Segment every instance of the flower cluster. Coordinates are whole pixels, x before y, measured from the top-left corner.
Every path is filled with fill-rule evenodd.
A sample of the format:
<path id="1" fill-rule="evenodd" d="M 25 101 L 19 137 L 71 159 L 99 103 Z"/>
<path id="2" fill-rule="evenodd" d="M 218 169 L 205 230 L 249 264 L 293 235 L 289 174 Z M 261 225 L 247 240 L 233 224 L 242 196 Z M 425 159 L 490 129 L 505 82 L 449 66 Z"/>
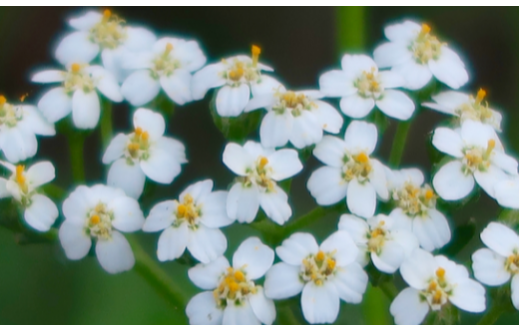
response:
<path id="1" fill-rule="evenodd" d="M 204 66 L 207 59 L 196 41 L 170 37 L 157 38 L 150 30 L 130 25 L 107 9 L 102 13 L 91 11 L 68 22 L 74 30 L 59 43 L 54 57 L 66 70 L 45 70 L 32 75 L 32 82 L 60 84 L 44 94 L 36 105 L 12 105 L 0 95 L 0 148 L 6 161 L 0 163 L 12 175 L 0 179 L 0 198 L 12 197 L 23 211 L 25 222 L 36 231 L 48 232 L 60 215 L 57 207 L 40 187 L 55 179 L 55 170 L 51 162 L 38 162 L 27 168 L 21 163 L 37 155 L 37 135 L 55 136 L 54 124 L 72 113 L 72 124 L 79 130 L 96 129 L 104 109 L 101 104 L 125 101 L 137 108 L 133 113 L 133 129 L 113 136 L 100 161 L 109 166 L 106 182 L 92 186 L 78 185 L 60 206 L 64 220 L 59 227 L 59 239 L 67 257 L 74 261 L 86 256 L 95 242 L 95 253 L 102 268 L 111 274 L 130 270 L 136 262 L 129 242 L 122 232 L 161 232 L 157 245 L 157 259 L 162 262 L 178 259 L 188 253 L 199 263 L 189 269 L 188 276 L 195 285 L 204 290 L 189 301 L 185 310 L 191 324 L 272 324 L 276 318 L 275 301 L 300 295 L 303 317 L 311 324 L 336 322 L 341 302 L 360 304 L 373 268 L 386 275 L 400 274 L 408 286 L 395 297 L 389 309 L 397 324 L 420 324 L 430 311 L 440 312 L 452 305 L 469 312 L 485 312 L 485 287 L 470 278 L 467 268 L 433 252 L 450 243 L 452 234 L 448 220 L 436 202 L 462 200 L 474 191 L 475 183 L 502 206 L 519 210 L 519 180 L 517 160 L 507 154 L 499 137 L 502 116 L 488 105 L 484 89 L 472 95 L 446 89 L 420 105 L 456 117 L 450 126 L 437 127 L 432 134 L 432 145 L 445 155 L 429 186 L 421 170 L 414 168 L 390 169 L 375 152 L 381 133 L 370 114 L 378 111 L 398 122 L 412 119 L 418 105 L 414 91 L 425 87 L 433 78 L 450 89 L 460 89 L 470 78 L 460 57 L 435 36 L 429 26 L 407 21 L 386 27 L 385 34 L 389 41 L 376 48 L 372 56 L 344 54 L 340 70 L 325 72 L 319 79 L 319 90 L 289 90 L 274 77 L 263 74 L 274 70 L 258 61 L 262 49 L 252 45 L 252 56 L 238 55 Z M 168 186 L 178 177 L 187 161 L 185 144 L 167 134 L 166 121 L 154 101 L 165 96 L 178 106 L 204 98 L 210 89 L 215 89 L 212 106 L 220 118 L 246 117 L 248 113 L 266 111 L 259 127 L 259 142 L 243 139 L 243 144 L 228 142 L 222 154 L 223 164 L 236 176 L 227 191 L 215 189 L 211 178 L 188 185 L 176 198 L 157 203 L 146 216 L 141 208 L 146 179 Z M 274 222 L 273 229 L 288 229 L 293 213 L 289 202 L 290 180 L 303 170 L 304 148 L 325 165 L 311 172 L 306 187 L 319 206 L 335 206 L 342 212 L 336 230 L 319 245 L 313 234 L 290 230 L 277 242 L 253 237 L 245 239 L 233 254 L 232 265 L 225 256 L 227 239 L 224 228 L 235 222 L 253 224 Z M 519 307 L 519 237 L 512 228 L 492 221 L 480 235 L 486 247 L 473 254 L 474 278 L 491 287 L 511 281 L 513 306 Z M 341 98 L 337 107 L 323 98 Z M 344 126 L 344 116 L 352 119 Z"/>

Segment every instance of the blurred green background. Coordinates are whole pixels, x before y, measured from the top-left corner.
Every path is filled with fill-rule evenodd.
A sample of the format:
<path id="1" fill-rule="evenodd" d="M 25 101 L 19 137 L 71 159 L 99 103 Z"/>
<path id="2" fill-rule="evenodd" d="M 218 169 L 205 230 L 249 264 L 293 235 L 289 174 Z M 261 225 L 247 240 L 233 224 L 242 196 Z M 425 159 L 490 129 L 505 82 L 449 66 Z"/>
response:
<path id="1" fill-rule="evenodd" d="M 149 27 L 160 36 L 181 36 L 198 40 L 210 62 L 239 53 L 248 54 L 252 42 L 262 47 L 261 61 L 274 67 L 276 76 L 288 86 L 296 89 L 317 87 L 318 76 L 325 71 L 339 66 L 340 54 L 347 49 L 370 54 L 383 39 L 383 27 L 389 23 L 409 19 L 427 22 L 441 38 L 459 53 L 468 67 L 471 80 L 464 90 L 474 93 L 480 87 L 486 88 L 491 105 L 504 113 L 504 143 L 512 151 L 519 151 L 518 114 L 519 70 L 519 8 L 451 8 L 403 7 L 355 9 L 315 8 L 137 8 L 112 8 L 113 12 L 126 19 L 129 24 Z M 0 324 L 167 324 L 186 323 L 184 308 L 173 308 L 134 271 L 112 276 L 104 272 L 93 256 L 77 262 L 67 260 L 58 244 L 18 245 L 14 234 L 0 227 Z M 36 70 L 58 66 L 53 60 L 53 53 L 59 39 L 68 32 L 66 20 L 87 10 L 79 8 L 2 8 L 0 12 L 0 93 L 12 100 L 29 92 L 28 102 L 36 103 L 45 89 L 30 83 L 29 79 Z M 213 123 L 208 107 L 210 94 L 205 100 L 177 108 L 168 125 L 168 134 L 182 140 L 186 146 L 189 162 L 171 186 L 157 186 L 141 203 L 146 214 L 156 202 L 177 197 L 181 190 L 194 181 L 212 177 L 217 188 L 226 188 L 233 177 L 220 160 L 226 140 Z M 446 117 L 432 111 L 420 110 L 414 119 L 401 166 L 418 166 L 428 173 L 431 168 L 426 146 L 431 130 Z M 386 297 L 371 290 L 362 305 L 349 305 L 342 303 L 339 324 L 392 323 Z M 72 180 L 65 137 L 39 139 L 40 149 L 36 159 L 50 159 L 55 163 L 57 172 L 56 184 L 68 189 Z M 449 218 L 452 225 L 474 222 L 480 230 L 488 221 L 496 218 L 498 207 L 495 202 L 482 195 L 464 208 L 453 213 Z M 315 202 L 306 190 L 306 180 L 319 163 L 311 156 L 304 170 L 293 179 L 290 197 L 295 217 L 314 208 Z M 88 183 L 105 182 L 104 169 L 100 162 L 102 153 L 98 133 L 94 132 L 88 137 L 84 150 Z M 187 265 L 176 262 L 160 264 L 181 287 L 187 300 L 199 291 L 187 279 Z M 258 232 L 245 225 L 234 225 L 223 230 L 229 238 L 228 258 L 243 239 Z M 125 104 L 114 106 L 115 132 L 129 130 L 132 109 Z M 336 229 L 338 215 L 331 215 L 310 228 L 320 241 Z M 396 126 L 392 121 L 378 147 L 378 156 L 387 162 Z M 455 260 L 469 265 L 471 252 L 482 246 L 477 235 L 457 256 Z M 150 255 L 154 256 L 158 234 L 139 234 L 141 242 Z M 519 314 L 511 313 L 502 316 L 498 323 L 519 323 Z M 464 315 L 462 323 L 476 323 L 481 315 Z M 364 19 L 359 22 L 351 13 L 361 14 Z M 294 308 L 295 317 L 301 317 L 300 309 Z"/>

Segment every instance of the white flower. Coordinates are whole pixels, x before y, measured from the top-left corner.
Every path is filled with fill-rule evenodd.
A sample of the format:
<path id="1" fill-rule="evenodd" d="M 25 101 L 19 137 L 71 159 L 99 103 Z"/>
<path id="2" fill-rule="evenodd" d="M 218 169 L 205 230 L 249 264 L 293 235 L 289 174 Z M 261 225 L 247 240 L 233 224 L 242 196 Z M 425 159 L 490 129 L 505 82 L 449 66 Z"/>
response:
<path id="1" fill-rule="evenodd" d="M 350 236 L 345 231 L 338 231 L 330 235 L 319 247 L 313 235 L 306 233 L 295 233 L 283 242 L 281 246 L 276 248 L 277 255 L 281 258 L 282 262 L 275 264 L 267 273 L 265 281 L 265 293 L 268 298 L 277 299 L 285 299 L 296 295 L 302 292 L 301 299 L 301 305 L 305 319 L 312 324 L 333 323 L 339 314 L 340 300 L 350 303 L 360 303 L 368 282 L 368 276 L 359 264 L 355 261 L 359 251 Z"/>
<path id="2" fill-rule="evenodd" d="M 399 293 L 390 306 L 390 312 L 394 317 L 395 323 L 401 325 L 420 324 L 430 310 L 439 311 L 448 302 L 465 311 L 477 313 L 485 311 L 485 289 L 481 284 L 469 278 L 468 270 L 462 265 L 457 264 L 451 261 L 444 256 L 435 256 L 418 248 L 400 267 L 401 275 L 410 287 L 406 288 Z"/>
<path id="3" fill-rule="evenodd" d="M 502 115 L 489 107 L 488 102 L 483 102 L 486 95 L 486 91 L 480 88 L 476 97 L 463 93 L 455 91 L 447 91 L 431 97 L 437 103 L 429 103 L 431 102 L 422 103 L 423 106 L 431 108 L 440 112 L 458 117 L 461 123 L 468 119 L 491 125 L 496 131 L 501 131 L 501 125 Z"/>
<path id="4" fill-rule="evenodd" d="M 227 191 L 212 191 L 213 185 L 213 180 L 204 180 L 189 186 L 180 194 L 179 200 L 172 200 L 161 202 L 153 207 L 143 227 L 144 232 L 154 232 L 164 230 L 159 238 L 157 254 L 160 261 L 173 260 L 181 256 L 187 248 L 194 258 L 205 264 L 213 261 L 224 253 L 227 247 L 227 241 L 225 236 L 219 228 L 230 225 L 233 221 L 227 217 L 226 209 Z"/>
<path id="5" fill-rule="evenodd" d="M 513 209 L 519 209 L 519 176 L 513 176 L 501 181 L 500 181 L 494 186 L 495 196 L 496 200 L 501 206 Z"/>
<path id="6" fill-rule="evenodd" d="M 378 195 L 380 199 L 387 200 L 388 196 L 384 166 L 377 160 L 370 157 L 375 148 L 377 141 L 377 129 L 375 125 L 361 121 L 352 121 L 346 130 L 344 140 L 331 136 L 325 136 L 316 146 L 313 152 L 314 156 L 327 165 L 313 172 L 306 186 L 319 205 L 333 205 L 346 197 L 348 208 L 351 212 L 364 218 L 368 218 L 374 215 Z"/>
<path id="7" fill-rule="evenodd" d="M 132 250 L 127 240 L 119 231 L 126 232 L 134 232 L 140 230 L 144 222 L 144 217 L 138 203 L 135 199 L 126 196 L 122 190 L 101 185 L 96 185 L 92 187 L 78 186 L 63 203 L 63 212 L 65 219 L 59 230 L 60 241 L 67 257 L 72 260 L 79 260 L 87 255 L 92 245 L 91 237 L 96 240 L 95 250 L 100 265 L 109 273 L 113 274 L 129 270 L 133 267 L 135 260 Z"/>
<path id="8" fill-rule="evenodd" d="M 164 37 L 155 42 L 149 51 L 145 51 L 128 58 L 123 65 L 127 68 L 135 70 L 132 74 L 128 76 L 122 85 L 121 90 L 124 97 L 134 106 L 142 106 L 153 100 L 159 93 L 161 89 L 166 93 L 169 98 L 179 105 L 182 105 L 193 100 L 191 90 L 192 73 L 202 67 L 206 63 L 206 58 L 196 41 L 168 37 Z"/>
<path id="9" fill-rule="evenodd" d="M 340 106 L 343 113 L 352 118 L 362 118 L 368 115 L 372 111 L 375 106 L 388 116 L 401 120 L 406 120 L 410 118 L 415 110 L 415 106 L 412 100 L 404 93 L 393 89 L 405 86 L 405 79 L 399 74 L 392 71 L 383 71 L 379 72 L 377 64 L 368 56 L 364 55 L 351 55 L 347 54 L 343 56 L 341 63 L 342 70 L 333 70 L 325 73 L 320 77 L 319 81 L 321 92 L 328 97 L 341 97 Z"/>
<path id="10" fill-rule="evenodd" d="M 102 93 L 105 97 L 115 102 L 121 102 L 123 99 L 116 78 L 109 72 L 101 66 L 75 63 L 71 63 L 67 68 L 68 71 L 54 70 L 47 70 L 39 72 L 32 77 L 32 82 L 43 83 L 62 83 L 61 87 L 54 88 L 47 92 L 39 101 L 38 106 L 43 115 L 50 123 L 54 123 L 60 120 L 66 116 L 72 111 L 72 118 L 75 126 L 80 129 L 91 129 L 96 127 L 100 117 L 101 108 L 98 91 Z"/>
<path id="11" fill-rule="evenodd" d="M 33 165 L 25 172 L 25 166 L 21 165 L 16 166 L 6 162 L 0 161 L 0 164 L 10 171 L 12 174 L 8 179 L 0 178 L 0 198 L 12 197 L 19 202 L 25 211 L 24 214 L 25 221 L 34 229 L 41 232 L 49 231 L 59 214 L 57 207 L 49 198 L 39 193 L 37 189 L 41 186 L 52 181 L 55 177 L 55 170 L 53 165 L 49 162 L 40 162 Z"/>
<path id="12" fill-rule="evenodd" d="M 271 77 L 261 74 L 261 71 L 273 71 L 273 69 L 258 62 L 261 49 L 256 46 L 252 46 L 252 60 L 249 56 L 240 55 L 224 59 L 219 63 L 208 65 L 193 75 L 192 87 L 193 99 L 198 100 L 203 99 L 209 89 L 221 87 L 216 94 L 216 111 L 220 116 L 229 117 L 235 117 L 240 115 L 244 110 L 252 96 L 256 97 L 266 93 L 270 93 L 281 85 L 278 81 Z"/>
<path id="13" fill-rule="evenodd" d="M 474 275 L 476 279 L 486 285 L 493 286 L 497 286 L 505 284 L 511 279 L 511 296 L 514 307 L 519 310 L 519 236 L 512 229 L 505 225 L 495 222 L 490 222 L 481 234 L 481 240 L 489 249 L 485 248 L 477 250 L 472 256 Z"/>
<path id="14" fill-rule="evenodd" d="M 392 25 L 385 28 L 385 35 L 389 41 L 376 48 L 374 52 L 374 59 L 380 68 L 390 67 L 394 71 L 402 75 L 407 82 L 405 87 L 412 90 L 416 90 L 425 86 L 433 76 L 443 83 L 454 89 L 458 89 L 466 83 L 469 78 L 463 62 L 458 55 L 443 43 L 430 33 L 431 29 L 428 25 L 424 24 L 420 25 L 414 22 L 406 21 L 404 23 Z"/>
<path id="15" fill-rule="evenodd" d="M 53 136 L 56 134 L 54 126 L 43 119 L 36 107 L 29 105 L 15 105 L 9 104 L 4 96 L 0 94 L 0 149 L 4 154 L 7 160 L 12 163 L 16 163 L 32 157 L 36 154 L 38 146 L 36 135 L 49 136 Z"/>
<path id="16" fill-rule="evenodd" d="M 263 119 L 260 128 L 260 136 L 262 145 L 268 148 L 272 148 L 285 146 L 289 140 L 298 149 L 317 143 L 322 139 L 323 134 L 323 130 L 332 133 L 337 134 L 341 130 L 343 122 L 343 118 L 336 109 L 329 104 L 320 100 L 323 96 L 319 91 L 311 90 L 295 92 L 286 90 L 281 84 L 278 88 L 270 92 L 251 99 L 245 110 L 246 112 L 260 108 L 264 108 L 268 111 Z"/>
<path id="17" fill-rule="evenodd" d="M 432 142 L 437 149 L 455 158 L 440 168 L 433 178 L 433 185 L 439 196 L 445 200 L 456 200 L 466 197 L 472 190 L 474 186 L 474 178 L 489 196 L 495 198 L 495 185 L 508 177 L 507 173 L 516 176 L 518 164 L 515 159 L 505 154 L 503 147 L 493 128 L 484 124 L 467 119 L 462 125 L 460 130 L 453 130 L 449 128 L 441 127 L 434 130 Z"/>
<path id="18" fill-rule="evenodd" d="M 251 223 L 256 216 L 260 205 L 270 220 L 282 225 L 289 219 L 292 214 L 287 195 L 277 184 L 277 182 L 291 177 L 300 172 L 303 167 L 299 159 L 296 150 L 290 149 L 282 149 L 277 151 L 263 148 L 259 143 L 248 141 L 243 147 L 234 143 L 228 143 L 223 154 L 223 163 L 231 170 L 239 176 L 229 192 L 227 200 L 227 212 L 230 219 Z"/>
<path id="19" fill-rule="evenodd" d="M 64 65 L 69 65 L 75 62 L 88 63 L 95 59 L 100 51 L 103 66 L 114 75 L 120 82 L 130 73 L 122 67 L 121 63 L 130 52 L 136 52 L 145 50 L 150 48 L 156 40 L 155 35 L 147 29 L 138 27 L 123 26 L 125 21 L 116 15 L 112 14 L 110 10 L 104 10 L 103 14 L 93 11 L 89 11 L 82 16 L 70 19 L 68 24 L 77 31 L 66 36 L 59 44 L 55 54 L 58 61 Z"/>
<path id="20" fill-rule="evenodd" d="M 272 324 L 276 316 L 274 302 L 270 299 L 266 298 L 262 287 L 255 284 L 255 280 L 261 278 L 272 265 L 274 258 L 274 251 L 265 245 L 256 237 L 250 237 L 241 244 L 233 255 L 232 267 L 230 267 L 228 260 L 223 256 L 206 265 L 200 264 L 188 270 L 189 279 L 197 286 L 207 291 L 195 295 L 189 302 L 186 308 L 186 314 L 191 325 L 205 325 L 214 324 L 235 325 Z"/>
<path id="21" fill-rule="evenodd" d="M 138 199 L 143 191 L 146 177 L 161 184 L 170 184 L 181 171 L 181 164 L 186 163 L 185 148 L 181 142 L 175 139 L 163 136 L 165 132 L 165 122 L 162 114 L 143 108 L 138 108 L 134 114 L 133 120 L 135 131 L 130 134 L 119 134 L 113 138 L 106 150 L 102 160 L 104 164 L 112 163 L 108 175 L 107 184 L 124 190 L 128 196 Z"/>
<path id="22" fill-rule="evenodd" d="M 391 212 L 390 216 L 394 219 L 397 229 L 405 229 L 413 232 L 419 242 L 421 247 L 428 251 L 441 248 L 451 240 L 451 233 L 448 221 L 444 215 L 436 209 L 436 195 L 430 186 L 424 183 L 424 175 L 419 169 L 413 168 L 396 171 L 386 169 L 386 175 L 391 198 L 393 199 L 397 207 Z"/>
<path id="23" fill-rule="evenodd" d="M 411 231 L 403 229 L 398 229 L 395 221 L 391 217 L 380 214 L 370 218 L 366 221 L 353 215 L 345 214 L 341 216 L 338 226 L 339 230 L 347 231 L 360 250 L 357 260 L 360 264 L 364 266 L 368 263 L 370 258 L 377 269 L 385 273 L 392 273 L 396 272 L 402 263 L 418 246 L 418 241 Z"/>

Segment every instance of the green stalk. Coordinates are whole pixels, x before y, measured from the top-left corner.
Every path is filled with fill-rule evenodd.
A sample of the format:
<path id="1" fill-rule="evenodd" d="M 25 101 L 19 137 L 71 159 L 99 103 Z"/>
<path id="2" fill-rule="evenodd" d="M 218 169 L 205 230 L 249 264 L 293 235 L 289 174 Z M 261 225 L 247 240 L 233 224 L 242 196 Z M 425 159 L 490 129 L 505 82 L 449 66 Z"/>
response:
<path id="1" fill-rule="evenodd" d="M 352 6 L 348 7 L 340 7 L 336 8 L 336 12 L 337 18 L 336 22 L 337 32 L 337 54 L 340 55 L 345 52 L 357 52 L 361 51 L 365 48 L 366 40 L 366 8 L 358 6 Z"/>
<path id="2" fill-rule="evenodd" d="M 398 290 L 392 281 L 388 281 L 378 284 L 377 286 L 385 295 L 390 301 L 393 301 L 394 299 L 398 294 Z"/>
<path id="3" fill-rule="evenodd" d="M 85 182 L 84 159 L 84 146 L 85 136 L 83 133 L 79 133 L 75 132 L 68 135 L 69 150 L 73 179 L 76 184 Z"/>
<path id="4" fill-rule="evenodd" d="M 405 146 L 411 123 L 411 121 L 403 122 L 402 120 L 398 125 L 393 142 L 393 143 L 389 160 L 389 165 L 396 168 L 400 165 L 404 150 L 405 150 Z"/>
<path id="5" fill-rule="evenodd" d="M 498 319 L 506 310 L 506 306 L 503 305 L 499 303 L 494 303 L 494 304 L 486 313 L 481 319 L 478 323 L 478 325 L 493 325 Z"/>
<path id="6" fill-rule="evenodd" d="M 364 295 L 363 300 L 361 304 L 362 312 L 365 323 L 371 325 L 388 325 L 392 323 L 389 313 L 388 307 L 389 305 L 388 300 L 381 289 L 376 287 L 371 286 L 371 284 L 368 284 L 368 287 Z"/>
<path id="7" fill-rule="evenodd" d="M 111 140 L 113 135 L 112 114 L 112 105 L 109 99 L 103 99 L 102 107 L 101 122 L 100 127 L 102 146 L 103 144 L 103 151 L 107 148 Z"/>

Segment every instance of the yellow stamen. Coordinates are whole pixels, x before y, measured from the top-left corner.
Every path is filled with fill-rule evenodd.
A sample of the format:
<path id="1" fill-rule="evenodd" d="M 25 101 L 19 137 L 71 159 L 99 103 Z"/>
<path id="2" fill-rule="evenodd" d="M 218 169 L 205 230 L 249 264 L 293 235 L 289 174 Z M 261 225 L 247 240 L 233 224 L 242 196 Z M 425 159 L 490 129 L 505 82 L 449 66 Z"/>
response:
<path id="1" fill-rule="evenodd" d="M 434 193 L 433 190 L 429 189 L 428 189 L 425 194 L 425 199 L 428 200 L 432 199 L 434 197 Z"/>
<path id="2" fill-rule="evenodd" d="M 261 157 L 260 161 L 259 163 L 260 167 L 265 167 L 268 163 L 268 159 L 265 157 Z"/>
<path id="3" fill-rule="evenodd" d="M 148 132 L 144 131 L 143 133 L 142 131 L 141 138 L 143 141 L 147 141 L 149 139 L 149 135 Z"/>
<path id="4" fill-rule="evenodd" d="M 131 152 L 135 152 L 139 150 L 140 149 L 140 145 L 137 143 L 131 143 L 129 144 L 128 145 L 128 150 Z"/>
<path id="5" fill-rule="evenodd" d="M 442 292 L 441 290 L 437 290 L 433 296 L 433 303 L 440 303 L 441 301 L 442 296 Z"/>
<path id="6" fill-rule="evenodd" d="M 485 90 L 480 88 L 477 94 L 476 101 L 477 103 L 481 103 L 486 96 L 486 94 L 487 94 Z"/>
<path id="7" fill-rule="evenodd" d="M 239 286 L 236 282 L 230 282 L 228 286 L 229 286 L 229 291 L 234 293 L 238 291 L 240 287 Z"/>
<path id="8" fill-rule="evenodd" d="M 316 281 L 315 279 L 315 284 L 319 286 L 323 285 L 323 281 L 321 279 L 317 279 Z"/>
<path id="9" fill-rule="evenodd" d="M 71 71 L 74 73 L 78 73 L 81 69 L 81 68 L 80 64 L 76 63 L 73 63 L 71 66 Z"/>
<path id="10" fill-rule="evenodd" d="M 327 264 L 329 269 L 332 270 L 334 269 L 336 265 L 336 261 L 332 259 L 327 259 Z"/>
<path id="11" fill-rule="evenodd" d="M 26 93 L 21 96 L 20 97 L 20 101 L 22 102 L 26 101 L 25 100 L 29 95 L 29 93 Z M 1 106 L 1 102 L 0 104 Z"/>
<path id="12" fill-rule="evenodd" d="M 99 223 L 100 221 L 100 217 L 98 215 L 94 215 L 92 216 L 91 216 L 90 220 L 91 224 L 95 225 Z"/>
<path id="13" fill-rule="evenodd" d="M 245 277 L 243 273 L 244 272 L 242 272 L 238 270 L 239 271 L 235 271 L 234 276 L 234 277 L 238 282 L 242 282 L 245 281 Z"/>
<path id="14" fill-rule="evenodd" d="M 443 279 L 445 276 L 445 270 L 441 267 L 436 270 L 436 275 L 439 279 Z"/>
<path id="15" fill-rule="evenodd" d="M 496 141 L 494 139 L 490 139 L 488 142 L 487 149 L 494 149 L 496 144 Z"/>
<path id="16" fill-rule="evenodd" d="M 241 67 L 239 67 L 234 70 L 231 70 L 229 73 L 229 78 L 234 81 L 237 81 L 242 77 L 244 73 L 244 69 Z"/>
<path id="17" fill-rule="evenodd" d="M 141 136 L 142 132 L 143 132 L 141 128 L 139 127 L 135 128 L 135 132 L 134 130 L 136 136 Z"/>
<path id="18" fill-rule="evenodd" d="M 4 105 L 7 101 L 4 95 L 0 95 L 0 107 Z"/>
<path id="19" fill-rule="evenodd" d="M 103 13 L 103 18 L 106 20 L 110 18 L 112 14 L 110 10 L 109 9 L 105 9 Z"/>
<path id="20" fill-rule="evenodd" d="M 356 156 L 356 160 L 361 163 L 365 163 L 368 162 L 369 159 L 366 153 L 362 152 L 360 153 Z"/>
<path id="21" fill-rule="evenodd" d="M 423 34 L 427 34 L 431 31 L 431 27 L 430 26 L 426 24 L 422 24 L 422 26 L 421 33 Z"/>
<path id="22" fill-rule="evenodd" d="M 325 253 L 323 251 L 319 251 L 316 256 L 316 259 L 319 261 L 323 261 L 325 257 Z"/>
<path id="23" fill-rule="evenodd" d="M 16 182 L 20 185 L 24 185 L 26 180 L 24 174 L 25 166 L 21 165 L 17 165 L 16 168 Z"/>
<path id="24" fill-rule="evenodd" d="M 261 48 L 255 45 L 252 45 L 252 51 L 251 49 L 252 55 L 253 66 L 256 66 L 258 62 L 259 58 L 259 56 L 261 53 Z"/>
<path id="25" fill-rule="evenodd" d="M 173 45 L 171 43 L 167 43 L 166 46 L 166 52 L 167 54 L 171 52 L 173 49 Z"/>
<path id="26" fill-rule="evenodd" d="M 436 282 L 434 281 L 432 281 L 429 285 L 428 290 L 432 292 L 432 291 L 436 290 L 437 286 L 438 286 Z"/>
<path id="27" fill-rule="evenodd" d="M 185 204 L 189 204 L 193 203 L 194 199 L 193 198 L 190 194 L 186 194 L 183 199 Z"/>
<path id="28" fill-rule="evenodd" d="M 188 209 L 185 205 L 181 204 L 177 206 L 177 212 L 179 216 L 185 216 Z"/>

